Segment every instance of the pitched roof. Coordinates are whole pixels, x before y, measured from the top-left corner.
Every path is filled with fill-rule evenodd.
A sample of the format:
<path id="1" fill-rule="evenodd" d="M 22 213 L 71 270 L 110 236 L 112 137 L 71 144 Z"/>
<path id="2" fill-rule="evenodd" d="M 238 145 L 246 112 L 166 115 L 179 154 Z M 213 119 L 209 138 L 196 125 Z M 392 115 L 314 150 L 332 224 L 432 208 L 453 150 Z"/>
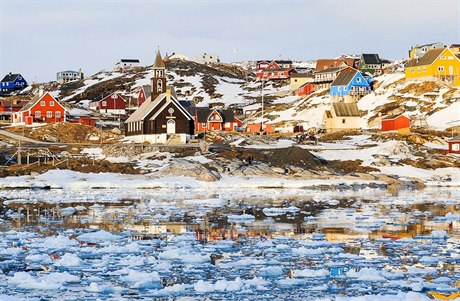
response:
<path id="1" fill-rule="evenodd" d="M 332 73 L 333 73 L 343 70 L 347 68 L 350 68 L 348 67 L 340 67 L 336 68 L 332 68 L 326 69 L 319 71 L 315 72 L 315 74 Z"/>
<path id="2" fill-rule="evenodd" d="M 358 107 L 356 103 L 334 103 L 332 104 L 332 108 L 334 111 L 336 116 L 341 117 L 359 117 L 360 115 Z"/>
<path id="3" fill-rule="evenodd" d="M 26 104 L 29 102 L 27 101 L 19 101 L 15 102 L 11 100 L 5 99 L 0 99 L 0 103 L 1 103 L 3 107 L 21 108 Z"/>
<path id="4" fill-rule="evenodd" d="M 23 112 L 27 111 L 31 108 L 37 103 L 40 101 L 40 100 L 45 94 L 41 96 L 38 95 L 40 94 L 37 94 L 24 106 L 19 110 L 19 112 Z"/>
<path id="5" fill-rule="evenodd" d="M 20 74 L 14 74 L 10 73 L 8 74 L 3 78 L 1 82 L 11 82 L 15 80 L 19 75 L 20 77 Z"/>
<path id="6" fill-rule="evenodd" d="M 145 99 L 149 98 L 151 95 L 151 86 L 149 85 L 143 85 L 142 87 L 144 91 L 145 95 Z"/>
<path id="7" fill-rule="evenodd" d="M 381 119 L 384 120 L 392 120 L 396 119 L 400 117 L 402 117 L 406 118 L 410 120 L 410 118 L 402 114 L 398 114 L 400 115 L 390 115 L 383 118 Z"/>
<path id="8" fill-rule="evenodd" d="M 212 111 L 213 110 L 207 107 L 196 107 L 195 112 L 196 117 L 198 122 L 202 123 L 206 123 L 208 118 Z"/>
<path id="9" fill-rule="evenodd" d="M 121 59 L 121 62 L 132 63 L 140 63 L 139 59 Z"/>
<path id="10" fill-rule="evenodd" d="M 273 72 L 286 71 L 295 70 L 292 68 L 268 68 L 262 71 L 267 72 Z"/>
<path id="11" fill-rule="evenodd" d="M 406 66 L 407 67 L 423 66 L 430 65 L 437 59 L 446 48 L 436 48 L 438 49 L 433 49 L 426 52 L 422 57 L 410 60 L 408 62 Z"/>
<path id="12" fill-rule="evenodd" d="M 460 142 L 460 135 L 458 135 L 448 140 L 448 142 Z"/>
<path id="13" fill-rule="evenodd" d="M 352 71 L 350 72 L 341 72 L 337 77 L 332 83 L 331 86 L 345 86 L 349 84 L 357 73 L 359 71 Z"/>
<path id="14" fill-rule="evenodd" d="M 455 48 L 460 47 L 460 44 L 451 44 L 449 48 Z"/>
<path id="15" fill-rule="evenodd" d="M 308 73 L 296 72 L 298 73 L 293 73 L 291 76 L 291 78 L 306 78 L 313 77 L 313 75 Z"/>
<path id="16" fill-rule="evenodd" d="M 225 122 L 233 122 L 234 120 L 234 114 L 233 110 L 229 109 L 223 109 L 225 110 L 221 110 L 221 115 L 223 115 L 224 121 Z"/>
<path id="17" fill-rule="evenodd" d="M 351 67 L 354 67 L 354 63 L 356 59 L 350 58 L 342 58 L 338 59 L 318 59 L 316 62 L 316 70 L 322 70 L 330 68 L 336 68 L 340 66 L 343 63 Z"/>
<path id="18" fill-rule="evenodd" d="M 376 64 L 380 64 L 382 63 L 380 59 L 378 54 L 362 54 L 362 59 L 363 57 L 364 62 L 367 66 L 369 64 L 375 65 Z"/>
<path id="19" fill-rule="evenodd" d="M 154 68 L 165 68 L 165 65 L 160 53 L 158 49 L 156 56 L 154 64 Z"/>
<path id="20" fill-rule="evenodd" d="M 166 97 L 166 93 L 163 93 L 159 95 L 158 94 L 157 98 L 152 101 L 151 102 L 151 97 L 150 97 L 144 101 L 142 105 L 125 121 L 127 123 L 132 122 L 143 121 L 148 114 Z"/>

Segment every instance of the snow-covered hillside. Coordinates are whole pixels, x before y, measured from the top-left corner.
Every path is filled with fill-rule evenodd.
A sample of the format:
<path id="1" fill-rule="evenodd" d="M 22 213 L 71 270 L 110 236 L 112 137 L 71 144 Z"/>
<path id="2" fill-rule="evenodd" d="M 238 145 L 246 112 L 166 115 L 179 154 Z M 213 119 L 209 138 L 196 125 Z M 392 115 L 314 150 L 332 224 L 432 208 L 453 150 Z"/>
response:
<path id="1" fill-rule="evenodd" d="M 382 116 L 403 113 L 422 122 L 435 129 L 443 130 L 460 124 L 460 90 L 440 82 L 425 82 L 405 81 L 402 71 L 375 77 L 375 90 L 358 101 L 358 106 L 362 113 L 361 128 L 378 128 Z M 207 66 L 187 61 L 171 61 L 166 63 L 168 84 L 174 86 L 179 98 L 192 100 L 199 106 L 251 107 L 259 108 L 259 112 L 252 115 L 251 120 L 260 121 L 262 116 L 260 110 L 262 91 L 261 83 L 254 81 L 251 70 L 245 69 L 244 64 L 222 64 L 214 66 Z M 331 100 L 327 90 L 318 91 L 307 97 L 297 97 L 287 82 L 267 82 L 263 88 L 265 111 L 265 120 L 274 124 L 280 130 L 289 130 L 293 124 L 301 124 L 306 128 L 321 127 L 324 111 L 330 108 Z M 64 85 L 54 85 L 49 87 L 53 94 L 70 103 L 85 103 L 112 92 L 118 92 L 127 98 L 136 99 L 138 87 L 150 84 L 152 67 L 143 67 L 123 72 L 102 71 L 81 82 Z"/>

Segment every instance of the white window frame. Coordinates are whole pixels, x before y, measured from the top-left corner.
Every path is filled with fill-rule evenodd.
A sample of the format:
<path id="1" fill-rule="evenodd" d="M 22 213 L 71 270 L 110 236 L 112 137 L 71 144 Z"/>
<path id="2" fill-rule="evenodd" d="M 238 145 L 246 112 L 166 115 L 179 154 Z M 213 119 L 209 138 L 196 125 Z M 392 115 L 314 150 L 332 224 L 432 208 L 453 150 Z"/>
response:
<path id="1" fill-rule="evenodd" d="M 61 112 L 60 111 L 56 111 L 55 114 L 55 118 L 61 118 Z"/>
<path id="2" fill-rule="evenodd" d="M 53 116 L 53 112 L 51 111 L 47 111 L 46 114 L 46 118 L 52 118 Z"/>
<path id="3" fill-rule="evenodd" d="M 40 104 L 43 108 L 46 104 L 46 102 L 45 101 L 41 101 Z"/>
<path id="4" fill-rule="evenodd" d="M 41 118 L 41 111 L 35 111 L 34 115 L 36 119 L 37 118 Z"/>
<path id="5" fill-rule="evenodd" d="M 54 101 L 50 101 L 49 104 L 49 106 L 54 106 Z"/>

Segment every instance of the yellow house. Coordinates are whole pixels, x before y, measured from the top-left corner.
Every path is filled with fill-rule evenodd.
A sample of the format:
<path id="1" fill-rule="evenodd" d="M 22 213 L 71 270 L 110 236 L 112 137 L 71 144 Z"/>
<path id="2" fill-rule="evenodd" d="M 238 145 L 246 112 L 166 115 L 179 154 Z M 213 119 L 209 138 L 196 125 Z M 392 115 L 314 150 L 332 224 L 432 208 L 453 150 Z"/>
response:
<path id="1" fill-rule="evenodd" d="M 314 76 L 306 73 L 302 73 L 298 72 L 300 73 L 292 73 L 290 77 L 290 87 L 292 91 L 297 91 L 299 87 L 300 87 L 306 83 L 313 82 Z"/>
<path id="2" fill-rule="evenodd" d="M 452 52 L 457 55 L 460 55 L 460 44 L 453 44 L 449 47 Z"/>
<path id="3" fill-rule="evenodd" d="M 405 69 L 405 75 L 406 79 L 439 79 L 449 81 L 455 84 L 459 82 L 458 78 L 460 75 L 460 58 L 448 48 L 443 48 L 439 49 L 434 49 L 429 51 L 424 55 L 422 57 L 410 60 L 408 62 Z"/>
<path id="4" fill-rule="evenodd" d="M 334 132 L 346 130 L 355 130 L 360 128 L 360 113 L 358 107 L 356 103 L 332 103 L 330 110 L 326 110 L 323 117 L 323 122 L 326 132 Z"/>

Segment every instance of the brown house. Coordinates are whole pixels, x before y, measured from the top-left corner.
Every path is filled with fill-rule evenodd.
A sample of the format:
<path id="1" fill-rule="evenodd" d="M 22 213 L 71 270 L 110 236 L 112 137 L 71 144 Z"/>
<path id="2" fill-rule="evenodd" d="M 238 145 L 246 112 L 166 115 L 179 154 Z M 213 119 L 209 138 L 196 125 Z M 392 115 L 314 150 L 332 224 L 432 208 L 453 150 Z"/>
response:
<path id="1" fill-rule="evenodd" d="M 321 71 L 327 69 L 335 68 L 344 67 L 348 66 L 353 68 L 358 69 L 360 60 L 359 59 L 349 58 L 339 58 L 337 59 L 318 59 L 316 63 L 316 70 L 314 71 Z"/>
<path id="2" fill-rule="evenodd" d="M 177 99 L 174 89 L 166 86 L 165 65 L 158 51 L 154 66 L 151 89 L 151 95 L 142 104 L 125 122 L 125 136 L 126 136 L 137 142 L 164 143 L 174 140 L 176 142 L 186 143 L 194 133 L 194 122 L 193 118 Z"/>

